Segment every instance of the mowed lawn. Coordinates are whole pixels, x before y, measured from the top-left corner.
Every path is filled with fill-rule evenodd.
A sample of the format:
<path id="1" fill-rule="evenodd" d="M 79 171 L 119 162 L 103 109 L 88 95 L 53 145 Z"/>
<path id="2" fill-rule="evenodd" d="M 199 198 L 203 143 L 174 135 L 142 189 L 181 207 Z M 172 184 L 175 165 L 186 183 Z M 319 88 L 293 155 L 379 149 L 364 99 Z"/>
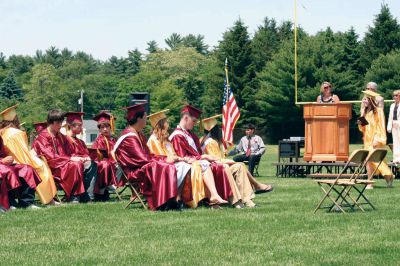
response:
<path id="1" fill-rule="evenodd" d="M 123 209 L 125 202 L 114 202 L 76 205 L 66 204 L 60 207 L 37 210 L 16 210 L 0 216 L 0 265 L 91 265 L 95 264 L 150 265 L 154 264 L 171 265 L 271 265 L 275 264 L 284 265 L 397 265 L 400 260 L 400 182 L 396 180 L 393 189 L 386 189 L 383 181 L 379 180 L 375 189 L 366 193 L 378 210 L 364 212 L 358 211 L 345 214 L 320 211 L 316 214 L 312 212 L 322 195 L 318 186 L 310 179 L 276 178 L 272 162 L 277 160 L 277 146 L 268 146 L 268 151 L 260 166 L 261 181 L 273 184 L 276 189 L 271 193 L 257 195 L 255 200 L 259 208 L 238 210 L 231 208 L 216 210 L 202 208 L 180 212 L 157 212 L 145 211 L 136 205 L 130 209 Z"/>

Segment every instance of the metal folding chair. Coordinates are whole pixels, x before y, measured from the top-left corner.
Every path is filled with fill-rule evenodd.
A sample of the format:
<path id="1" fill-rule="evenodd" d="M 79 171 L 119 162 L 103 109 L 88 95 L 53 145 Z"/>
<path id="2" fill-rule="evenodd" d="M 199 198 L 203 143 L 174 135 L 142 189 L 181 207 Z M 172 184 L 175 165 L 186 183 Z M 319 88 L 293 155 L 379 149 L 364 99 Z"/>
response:
<path id="1" fill-rule="evenodd" d="M 376 167 L 373 172 L 369 175 L 367 180 L 359 179 L 360 178 L 355 179 L 355 183 L 359 186 L 354 186 L 354 188 L 357 192 L 358 194 L 356 198 L 356 205 L 362 209 L 361 205 L 369 205 L 372 209 L 376 209 L 372 203 L 368 199 L 364 193 L 366 189 L 367 186 L 372 184 L 376 182 L 370 180 L 374 175 L 385 158 L 387 154 L 387 150 L 385 149 L 379 148 L 371 151 L 366 159 L 364 163 L 364 167 L 365 166 L 369 163 L 376 163 Z M 363 202 L 360 201 L 363 200 Z"/>
<path id="2" fill-rule="evenodd" d="M 126 183 L 125 187 L 129 187 L 131 191 L 131 197 L 128 203 L 125 207 L 126 208 L 128 208 L 137 198 L 143 207 L 145 209 L 147 209 L 147 207 L 141 197 L 140 192 L 139 194 L 140 189 L 140 185 L 139 182 L 133 181 L 128 179 L 124 171 L 122 171 L 123 175 L 122 178 L 124 178 Z"/>
<path id="3" fill-rule="evenodd" d="M 309 176 L 316 178 L 326 178 L 324 179 L 317 179 L 315 180 L 322 190 L 323 190 L 324 194 L 322 198 L 317 206 L 314 211 L 314 213 L 319 209 L 328 209 L 329 212 L 335 209 L 339 210 L 344 213 L 345 213 L 344 207 L 349 207 L 353 210 L 355 205 L 359 207 L 358 200 L 351 196 L 349 192 L 351 188 L 356 186 L 356 181 L 360 176 L 364 175 L 365 167 L 366 163 L 365 162 L 370 151 L 361 149 L 353 152 L 348 161 L 342 170 L 339 174 L 314 174 Z M 351 174 L 346 174 L 347 169 L 351 166 L 355 167 L 355 171 Z M 327 206 L 322 206 L 325 200 L 330 199 L 332 203 Z M 335 176 L 335 179 L 325 179 L 327 178 L 331 178 Z"/>
<path id="4" fill-rule="evenodd" d="M 256 158 L 254 167 L 253 172 L 253 176 L 255 177 L 259 177 L 260 175 L 258 170 L 261 159 L 261 157 L 257 158 L 257 160 Z M 245 160 L 247 161 L 243 161 L 244 164 L 248 166 L 249 162 L 250 161 Z"/>
<path id="5" fill-rule="evenodd" d="M 117 168 L 117 172 L 121 174 L 121 177 L 125 184 L 125 185 L 121 191 L 116 191 L 117 197 L 122 200 L 121 196 L 124 191 L 128 188 L 131 190 L 131 196 L 129 201 L 125 208 L 127 208 L 137 199 L 143 207 L 144 209 L 148 209 L 141 197 L 140 192 L 139 194 L 140 188 L 140 183 L 132 180 L 129 180 L 126 174 L 123 170 L 121 166 L 117 163 Z M 117 156 L 113 153 L 112 154 L 116 162 L 118 162 L 118 160 Z"/>

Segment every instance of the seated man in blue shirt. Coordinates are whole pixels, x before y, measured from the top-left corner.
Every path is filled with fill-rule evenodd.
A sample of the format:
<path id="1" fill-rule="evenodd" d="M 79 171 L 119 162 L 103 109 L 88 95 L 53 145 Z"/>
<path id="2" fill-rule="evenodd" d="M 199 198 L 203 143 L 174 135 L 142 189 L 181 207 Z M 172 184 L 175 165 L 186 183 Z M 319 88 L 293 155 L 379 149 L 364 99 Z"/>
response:
<path id="1" fill-rule="evenodd" d="M 236 147 L 233 153 L 241 153 L 236 156 L 232 159 L 236 162 L 248 161 L 249 171 L 253 176 L 254 167 L 261 157 L 265 152 L 265 146 L 260 136 L 254 134 L 255 132 L 255 127 L 252 123 L 246 126 L 246 136 L 242 137 L 239 144 Z"/>

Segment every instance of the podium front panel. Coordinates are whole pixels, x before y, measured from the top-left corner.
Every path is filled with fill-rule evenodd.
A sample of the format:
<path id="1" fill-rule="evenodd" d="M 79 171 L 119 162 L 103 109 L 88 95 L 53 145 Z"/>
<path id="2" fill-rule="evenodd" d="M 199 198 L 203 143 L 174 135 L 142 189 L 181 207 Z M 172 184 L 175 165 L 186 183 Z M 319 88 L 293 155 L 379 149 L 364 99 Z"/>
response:
<path id="1" fill-rule="evenodd" d="M 351 117 L 351 104 L 315 104 L 306 104 L 304 107 L 305 131 L 305 144 L 304 161 L 348 161 L 349 145 L 349 121 Z"/>

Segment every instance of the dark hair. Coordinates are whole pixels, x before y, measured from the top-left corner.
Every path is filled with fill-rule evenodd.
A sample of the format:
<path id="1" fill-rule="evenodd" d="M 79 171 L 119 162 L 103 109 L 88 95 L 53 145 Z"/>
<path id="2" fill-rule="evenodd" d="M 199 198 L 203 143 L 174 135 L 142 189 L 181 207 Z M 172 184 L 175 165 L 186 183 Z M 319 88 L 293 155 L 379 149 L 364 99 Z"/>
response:
<path id="1" fill-rule="evenodd" d="M 204 129 L 204 135 L 210 134 L 209 135 L 209 137 L 213 139 L 219 143 L 217 144 L 221 144 L 222 140 L 221 139 L 220 129 L 218 125 L 216 125 L 209 131 Z M 203 144 L 205 140 L 205 138 L 204 137 L 201 144 Z"/>
<path id="2" fill-rule="evenodd" d="M 139 118 L 143 118 L 143 117 L 146 112 L 144 111 L 140 111 L 142 112 L 137 112 L 132 119 L 131 119 L 127 121 L 128 123 L 128 125 L 133 125 L 137 123 L 137 119 Z"/>
<path id="3" fill-rule="evenodd" d="M 4 120 L 0 122 L 0 129 L 4 128 L 9 126 L 14 127 L 18 129 L 20 128 L 20 123 L 17 115 L 12 121 L 10 121 Z"/>
<path id="4" fill-rule="evenodd" d="M 254 124 L 249 123 L 248 125 L 247 123 L 246 129 L 251 129 L 255 130 L 256 128 Z"/>
<path id="5" fill-rule="evenodd" d="M 63 122 L 65 114 L 61 111 L 57 109 L 53 109 L 49 111 L 47 119 L 47 122 L 49 125 L 54 123 L 55 122 Z"/>

